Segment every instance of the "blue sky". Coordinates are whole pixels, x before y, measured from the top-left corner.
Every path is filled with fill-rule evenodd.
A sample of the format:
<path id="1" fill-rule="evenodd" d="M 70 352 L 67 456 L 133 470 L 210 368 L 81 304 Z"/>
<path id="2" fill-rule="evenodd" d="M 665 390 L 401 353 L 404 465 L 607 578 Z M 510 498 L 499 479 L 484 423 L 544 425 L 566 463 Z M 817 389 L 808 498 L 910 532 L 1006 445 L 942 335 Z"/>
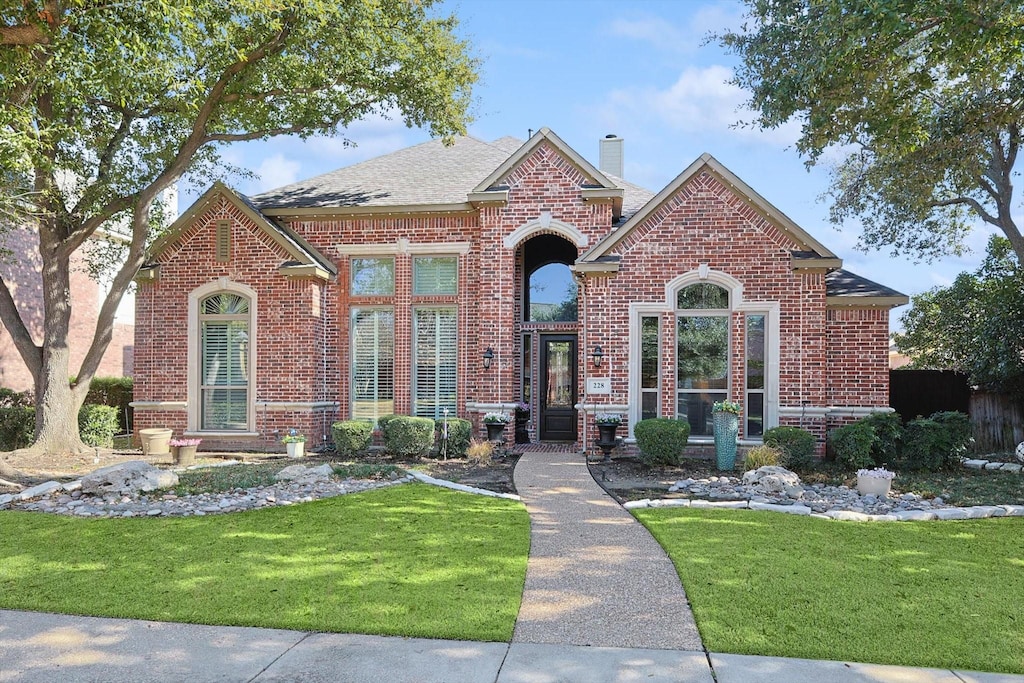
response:
<path id="1" fill-rule="evenodd" d="M 743 19 L 741 4 L 727 1 L 585 0 L 449 0 L 441 8 L 460 17 L 460 31 L 483 61 L 470 134 L 487 141 L 508 135 L 526 139 L 529 130 L 547 126 L 596 166 L 599 139 L 610 132 L 625 138 L 625 178 L 657 192 L 702 153 L 707 151 L 844 260 L 847 269 L 911 295 L 952 281 L 959 272 L 976 268 L 991 230 L 981 227 L 969 239 L 973 254 L 917 265 L 912 257 L 892 257 L 887 251 L 860 252 L 855 248 L 859 231 L 854 223 L 837 232 L 828 221 L 828 202 L 819 198 L 829 184 L 825 167 L 808 170 L 793 147 L 799 130 L 793 125 L 766 132 L 735 125 L 751 115 L 743 110 L 744 92 L 726 82 L 737 60 L 705 37 L 709 32 L 739 27 Z M 231 146 L 224 153 L 231 162 L 259 174 L 258 180 L 235 179 L 233 184 L 244 193 L 257 193 L 427 140 L 426 132 L 406 128 L 401 121 L 376 118 L 355 124 L 344 133 L 358 145 L 346 148 L 337 139 L 300 140 L 289 138 Z M 196 197 L 185 192 L 182 209 Z M 893 327 L 897 327 L 902 307 L 894 312 Z"/>

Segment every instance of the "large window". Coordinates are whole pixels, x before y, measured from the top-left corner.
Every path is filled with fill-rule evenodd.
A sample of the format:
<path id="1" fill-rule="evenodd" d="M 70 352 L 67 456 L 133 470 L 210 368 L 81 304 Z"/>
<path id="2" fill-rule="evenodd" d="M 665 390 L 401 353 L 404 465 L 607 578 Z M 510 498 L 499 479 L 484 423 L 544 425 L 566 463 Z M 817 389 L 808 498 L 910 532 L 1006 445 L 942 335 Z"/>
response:
<path id="1" fill-rule="evenodd" d="M 243 431 L 248 429 L 248 414 L 250 383 L 249 353 L 250 307 L 248 299 L 237 294 L 224 292 L 212 295 L 201 300 L 199 318 L 201 333 L 200 428 L 204 430 L 227 431 Z"/>
<path id="2" fill-rule="evenodd" d="M 450 416 L 455 416 L 456 406 L 457 327 L 456 309 L 451 307 L 441 308 L 418 308 L 414 310 L 413 322 L 414 330 L 413 340 L 414 348 L 413 392 L 414 414 L 419 417 L 440 418 L 447 407 Z"/>
<path id="3" fill-rule="evenodd" d="M 361 419 L 375 422 L 382 416 L 394 413 L 394 343 L 395 335 L 394 312 L 389 308 L 362 308 L 352 310 L 352 388 L 351 395 L 352 405 L 351 414 L 353 419 Z"/>
<path id="4" fill-rule="evenodd" d="M 699 283 L 680 289 L 677 298 L 676 360 L 677 372 L 677 417 L 688 422 L 693 436 L 713 436 L 712 407 L 714 402 L 725 400 L 729 394 L 729 293 L 724 289 L 711 283 Z"/>

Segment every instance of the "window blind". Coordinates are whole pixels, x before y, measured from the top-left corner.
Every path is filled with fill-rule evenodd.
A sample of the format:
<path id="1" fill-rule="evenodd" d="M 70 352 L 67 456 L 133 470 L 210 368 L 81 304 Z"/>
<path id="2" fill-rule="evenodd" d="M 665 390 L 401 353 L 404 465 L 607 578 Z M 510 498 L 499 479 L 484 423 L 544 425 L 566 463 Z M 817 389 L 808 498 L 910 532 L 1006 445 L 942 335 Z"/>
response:
<path id="1" fill-rule="evenodd" d="M 382 415 L 394 414 L 394 312 L 390 309 L 354 309 L 352 315 L 352 418 L 376 422 Z"/>
<path id="2" fill-rule="evenodd" d="M 457 293 L 457 257 L 414 257 L 413 262 L 413 295 L 453 295 Z"/>
<path id="3" fill-rule="evenodd" d="M 456 407 L 457 365 L 457 312 L 455 308 L 419 308 L 414 310 L 414 374 L 413 378 L 414 414 L 419 417 L 440 418 L 446 407 L 450 415 L 454 415 Z"/>

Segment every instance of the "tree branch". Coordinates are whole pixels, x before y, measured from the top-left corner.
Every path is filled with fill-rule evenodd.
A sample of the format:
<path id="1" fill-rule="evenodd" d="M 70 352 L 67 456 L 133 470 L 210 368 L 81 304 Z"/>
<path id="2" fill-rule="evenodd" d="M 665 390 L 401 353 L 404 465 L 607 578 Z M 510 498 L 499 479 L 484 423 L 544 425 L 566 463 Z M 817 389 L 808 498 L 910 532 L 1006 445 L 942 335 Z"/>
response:
<path id="1" fill-rule="evenodd" d="M 9 287 L 5 279 L 0 275 L 0 318 L 11 337 L 17 350 L 34 378 L 38 376 L 42 366 L 42 348 L 36 345 L 23 320 L 12 297 Z"/>
<path id="2" fill-rule="evenodd" d="M 984 221 L 1001 228 L 1003 227 L 999 220 L 988 212 L 980 202 L 973 198 L 969 197 L 957 197 L 945 200 L 937 200 L 929 202 L 927 205 L 933 208 L 939 208 L 960 205 L 966 205 L 975 211 Z"/>

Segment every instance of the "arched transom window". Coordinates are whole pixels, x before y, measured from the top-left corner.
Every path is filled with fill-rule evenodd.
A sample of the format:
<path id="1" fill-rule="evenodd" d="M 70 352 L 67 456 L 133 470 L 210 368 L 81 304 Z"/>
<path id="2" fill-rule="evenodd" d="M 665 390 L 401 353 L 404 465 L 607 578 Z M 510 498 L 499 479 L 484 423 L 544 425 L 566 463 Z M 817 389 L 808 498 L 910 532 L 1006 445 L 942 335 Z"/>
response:
<path id="1" fill-rule="evenodd" d="M 248 429 L 248 412 L 251 375 L 249 352 L 250 344 L 250 301 L 237 293 L 222 292 L 205 297 L 200 301 L 199 318 L 201 328 L 200 397 L 200 428 L 204 430 L 225 431 L 244 431 Z"/>

